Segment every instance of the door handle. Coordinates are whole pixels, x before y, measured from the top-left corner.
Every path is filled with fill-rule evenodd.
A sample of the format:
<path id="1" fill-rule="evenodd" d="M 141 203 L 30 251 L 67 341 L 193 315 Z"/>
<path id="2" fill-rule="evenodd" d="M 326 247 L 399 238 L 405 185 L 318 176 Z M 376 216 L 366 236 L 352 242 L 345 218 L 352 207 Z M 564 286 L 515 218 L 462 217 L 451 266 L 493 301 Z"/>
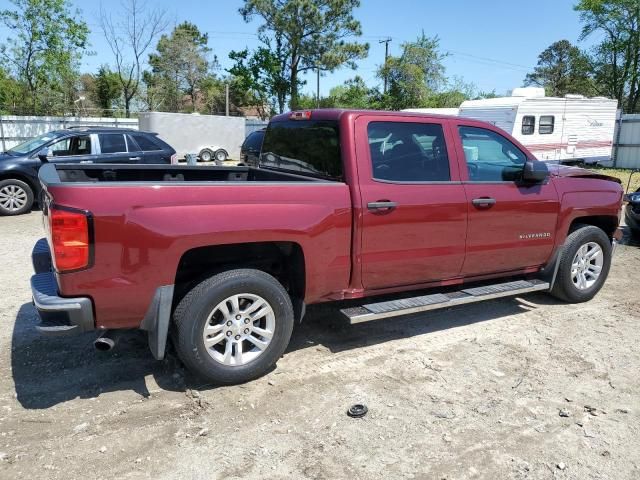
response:
<path id="1" fill-rule="evenodd" d="M 382 201 L 371 202 L 367 204 L 367 208 L 372 211 L 382 212 L 394 210 L 397 206 L 397 203 L 395 202 L 384 200 L 380 200 Z"/>
<path id="2" fill-rule="evenodd" d="M 477 198 L 472 200 L 472 204 L 476 207 L 481 208 L 489 208 L 496 204 L 496 200 L 492 198 L 484 197 L 482 198 Z"/>
<path id="3" fill-rule="evenodd" d="M 129 160 L 133 161 L 137 161 L 141 160 L 141 157 L 129 157 Z"/>

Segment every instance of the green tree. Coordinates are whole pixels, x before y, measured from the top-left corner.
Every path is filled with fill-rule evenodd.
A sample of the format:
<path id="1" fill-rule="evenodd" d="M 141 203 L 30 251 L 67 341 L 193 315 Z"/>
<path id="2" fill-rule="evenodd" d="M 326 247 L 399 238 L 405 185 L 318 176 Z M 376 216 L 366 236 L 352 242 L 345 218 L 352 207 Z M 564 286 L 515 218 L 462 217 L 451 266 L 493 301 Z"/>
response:
<path id="1" fill-rule="evenodd" d="M 18 108 L 22 105 L 24 89 L 22 84 L 16 80 L 3 69 L 0 66 L 0 113 L 5 113 L 14 114 Z"/>
<path id="2" fill-rule="evenodd" d="M 252 106 L 262 109 L 268 104 L 276 107 L 279 113 L 283 113 L 286 107 L 286 102 L 291 90 L 289 73 L 287 69 L 288 61 L 288 56 L 282 42 L 282 35 L 276 34 L 273 40 L 267 37 L 262 37 L 264 44 L 251 53 L 246 49 L 239 51 L 233 51 L 228 55 L 235 64 L 227 71 L 239 81 L 239 87 L 250 93 L 250 101 Z"/>
<path id="3" fill-rule="evenodd" d="M 192 111 L 197 110 L 197 93 L 200 85 L 207 76 L 210 68 L 208 56 L 211 50 L 208 46 L 208 37 L 206 33 L 201 33 L 196 25 L 189 22 L 183 22 L 174 28 L 170 35 L 161 35 L 156 48 L 156 53 L 149 54 L 149 61 L 153 75 L 158 75 L 165 94 L 167 110 L 176 112 L 182 110 L 183 96 L 189 95 Z"/>
<path id="4" fill-rule="evenodd" d="M 346 81 L 341 85 L 335 87 L 330 90 L 329 97 L 331 100 L 331 106 L 341 108 L 369 109 L 374 108 L 374 98 L 377 92 L 367 86 L 364 80 L 358 75 L 353 78 Z"/>
<path id="5" fill-rule="evenodd" d="M 640 111 L 640 0 L 580 0 L 575 8 L 579 12 L 583 22 L 582 39 L 599 32 L 604 38 L 594 49 L 594 63 L 596 74 L 596 80 L 604 94 L 618 100 L 620 106 L 628 112 Z"/>
<path id="6" fill-rule="evenodd" d="M 400 56 L 390 56 L 378 72 L 378 78 L 387 79 L 388 89 L 382 100 L 384 108 L 399 110 L 410 108 L 429 107 L 429 97 L 440 88 L 445 81 L 443 61 L 446 56 L 439 51 L 439 39 L 435 37 L 427 37 L 424 32 L 413 42 L 406 42 L 402 44 L 402 52 Z"/>
<path id="7" fill-rule="evenodd" d="M 7 9 L 0 12 L 0 21 L 10 30 L 11 35 L 5 44 L 0 45 L 0 57 L 5 64 L 26 87 L 27 101 L 33 113 L 37 114 L 52 103 L 53 99 L 63 97 L 68 91 L 67 86 L 78 77 L 77 69 L 80 57 L 86 47 L 89 30 L 85 22 L 77 18 L 79 11 L 72 12 L 69 0 L 12 0 L 16 10 Z M 60 106 L 63 110 L 74 100 L 66 97 L 66 105 Z"/>
<path id="8" fill-rule="evenodd" d="M 355 61 L 366 57 L 369 45 L 347 40 L 361 35 L 361 24 L 353 17 L 353 10 L 360 5 L 360 0 L 245 0 L 245 5 L 239 10 L 245 21 L 249 22 L 254 17 L 259 17 L 265 22 L 258 28 L 261 38 L 276 39 L 280 36 L 287 60 L 286 68 L 289 78 L 291 109 L 298 108 L 298 94 L 300 83 L 300 74 L 308 70 L 319 68 L 324 71 L 332 71 L 344 65 L 355 68 Z"/>
<path id="9" fill-rule="evenodd" d="M 567 40 L 561 40 L 552 44 L 539 55 L 537 65 L 532 73 L 527 74 L 524 82 L 526 86 L 535 85 L 545 88 L 547 95 L 561 98 L 567 94 L 580 94 L 588 96 L 596 93 L 595 85 L 591 75 L 591 67 L 589 59 L 580 49 Z"/>
<path id="10" fill-rule="evenodd" d="M 118 74 L 110 70 L 109 67 L 102 65 L 95 77 L 95 81 L 93 97 L 94 101 L 102 110 L 104 116 L 114 116 L 113 109 L 117 107 L 122 97 L 122 86 Z"/>

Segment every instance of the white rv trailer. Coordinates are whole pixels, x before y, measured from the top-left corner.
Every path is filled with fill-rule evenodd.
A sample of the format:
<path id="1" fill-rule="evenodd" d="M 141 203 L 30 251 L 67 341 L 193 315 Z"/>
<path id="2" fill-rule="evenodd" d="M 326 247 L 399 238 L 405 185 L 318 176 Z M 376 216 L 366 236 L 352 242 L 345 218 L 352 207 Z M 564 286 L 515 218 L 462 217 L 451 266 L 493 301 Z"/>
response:
<path id="1" fill-rule="evenodd" d="M 460 107 L 459 116 L 485 121 L 493 124 L 511 134 L 530 150 L 539 160 L 558 161 L 576 161 L 581 160 L 586 163 L 607 162 L 611 160 L 612 149 L 617 112 L 617 101 L 601 97 L 587 98 L 577 95 L 568 95 L 564 98 L 546 97 L 543 88 L 516 88 L 510 97 L 464 101 Z"/>

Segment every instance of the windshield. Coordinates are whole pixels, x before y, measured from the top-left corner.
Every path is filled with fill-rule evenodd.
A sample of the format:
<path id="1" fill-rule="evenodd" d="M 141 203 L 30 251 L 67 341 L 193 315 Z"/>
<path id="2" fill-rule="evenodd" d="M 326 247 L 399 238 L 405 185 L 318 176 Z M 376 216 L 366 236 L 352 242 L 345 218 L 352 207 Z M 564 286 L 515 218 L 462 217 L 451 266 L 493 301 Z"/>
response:
<path id="1" fill-rule="evenodd" d="M 59 135 L 53 132 L 50 132 L 45 134 L 38 136 L 18 145 L 7 151 L 7 153 L 18 154 L 26 154 L 36 150 L 43 146 L 50 141 L 58 137 Z"/>

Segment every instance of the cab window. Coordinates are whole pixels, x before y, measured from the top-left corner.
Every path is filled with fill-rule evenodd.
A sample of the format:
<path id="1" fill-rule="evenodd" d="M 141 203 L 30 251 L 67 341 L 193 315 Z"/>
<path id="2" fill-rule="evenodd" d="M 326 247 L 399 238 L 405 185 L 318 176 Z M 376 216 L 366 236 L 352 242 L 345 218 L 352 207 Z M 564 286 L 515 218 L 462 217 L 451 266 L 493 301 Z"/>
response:
<path id="1" fill-rule="evenodd" d="M 395 182 L 409 182 L 451 181 L 448 155 L 442 125 L 434 124 L 407 122 L 371 122 L 368 126 L 368 138 L 374 179 Z"/>
<path id="2" fill-rule="evenodd" d="M 510 141 L 498 133 L 483 128 L 460 126 L 459 132 L 468 169 L 470 181 L 486 181 L 490 182 L 517 181 L 521 179 L 524 165 L 526 161 L 526 155 Z"/>

